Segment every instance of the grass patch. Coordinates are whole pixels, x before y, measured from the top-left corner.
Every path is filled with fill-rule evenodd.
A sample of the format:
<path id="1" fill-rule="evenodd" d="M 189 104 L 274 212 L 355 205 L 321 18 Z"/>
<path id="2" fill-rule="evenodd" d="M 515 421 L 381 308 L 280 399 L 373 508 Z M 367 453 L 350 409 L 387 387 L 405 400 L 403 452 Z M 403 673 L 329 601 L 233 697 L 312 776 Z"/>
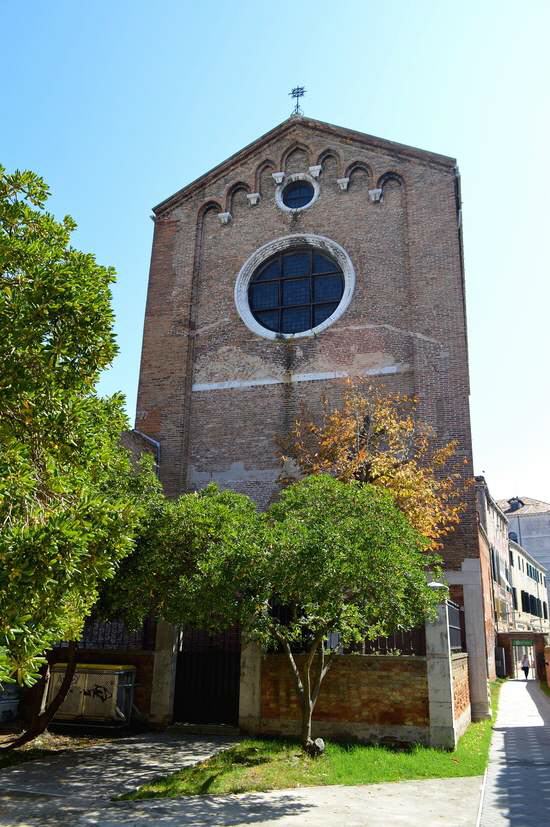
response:
<path id="1" fill-rule="evenodd" d="M 353 785 L 405 780 L 482 775 L 487 765 L 492 727 L 496 714 L 501 680 L 491 685 L 493 709 L 493 719 L 471 724 L 454 753 L 416 745 L 406 749 L 393 749 L 381 746 L 351 745 L 328 743 L 325 754 L 316 760 L 304 755 L 296 742 L 278 739 L 249 739 L 200 763 L 159 779 L 123 796 L 125 800 L 193 795 L 238 793 L 321 785 Z"/>

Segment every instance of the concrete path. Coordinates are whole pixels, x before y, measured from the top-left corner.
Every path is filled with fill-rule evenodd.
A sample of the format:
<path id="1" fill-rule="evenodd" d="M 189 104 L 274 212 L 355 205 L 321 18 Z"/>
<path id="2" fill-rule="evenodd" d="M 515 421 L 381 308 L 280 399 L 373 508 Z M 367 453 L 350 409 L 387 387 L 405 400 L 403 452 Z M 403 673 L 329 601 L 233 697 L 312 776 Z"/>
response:
<path id="1" fill-rule="evenodd" d="M 175 768 L 196 763 L 234 743 L 237 739 L 224 736 L 193 738 L 172 732 L 148 733 L 109 742 L 42 760 L 31 761 L 0 771 L 0 826 L 77 824 L 79 815 L 109 803 L 111 798 L 133 789 L 159 776 L 173 772 Z"/>
<path id="2" fill-rule="evenodd" d="M 536 681 L 507 681 L 502 687 L 498 715 L 493 735 L 480 827 L 539 827 L 550 824 L 550 698 L 543 693 Z"/>
<path id="3" fill-rule="evenodd" d="M 16 802 L 6 820 L 0 819 L 1 827 L 53 827 L 59 825 L 71 825 L 75 827 L 154 827 L 244 827 L 248 825 L 259 827 L 395 827 L 475 827 L 479 803 L 481 777 L 400 782 L 350 787 L 336 786 L 316 787 L 261 793 L 225 796 L 212 796 L 132 802 L 98 803 L 84 811 L 77 802 L 29 801 Z"/>

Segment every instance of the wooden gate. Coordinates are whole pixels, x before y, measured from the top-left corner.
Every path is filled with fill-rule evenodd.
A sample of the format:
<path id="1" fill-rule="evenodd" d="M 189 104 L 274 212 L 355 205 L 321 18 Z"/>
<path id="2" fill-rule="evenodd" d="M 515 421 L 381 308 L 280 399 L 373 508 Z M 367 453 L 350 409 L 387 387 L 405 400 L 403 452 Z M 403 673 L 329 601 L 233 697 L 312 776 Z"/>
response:
<path id="1" fill-rule="evenodd" d="M 180 722 L 210 724 L 238 724 L 240 670 L 240 630 L 235 628 L 222 633 L 210 634 L 201 630 L 189 629 L 182 631 L 177 665 L 174 710 L 174 720 Z"/>

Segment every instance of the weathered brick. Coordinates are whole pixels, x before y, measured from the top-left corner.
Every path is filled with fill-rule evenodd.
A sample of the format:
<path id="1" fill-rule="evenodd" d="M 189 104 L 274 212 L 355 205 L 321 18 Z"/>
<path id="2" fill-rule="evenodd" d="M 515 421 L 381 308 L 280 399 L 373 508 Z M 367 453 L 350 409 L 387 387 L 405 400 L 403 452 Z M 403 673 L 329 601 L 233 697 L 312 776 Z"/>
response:
<path id="1" fill-rule="evenodd" d="M 421 418 L 434 426 L 440 444 L 454 438 L 459 445 L 454 467 L 464 478 L 472 475 L 463 274 L 457 209 L 455 160 L 305 119 L 291 119 L 157 207 L 145 323 L 136 427 L 161 441 L 161 478 L 170 496 L 204 485 L 209 479 L 253 496 L 263 508 L 276 495 L 279 470 L 275 440 L 285 434 L 303 403 L 318 412 L 323 394 L 336 401 L 342 393 L 342 380 L 296 381 L 296 375 L 336 372 L 352 375 L 399 365 L 398 372 L 371 380 L 390 391 L 416 394 Z M 246 259 L 265 242 L 302 231 L 331 238 L 348 252 L 356 272 L 356 287 L 350 305 L 340 319 L 316 337 L 272 342 L 251 332 L 241 320 L 234 302 L 235 278 Z M 314 164 L 322 164 L 320 198 L 308 209 L 292 215 L 275 206 L 272 170 L 305 172 Z M 445 544 L 444 555 L 448 567 L 459 568 L 464 557 L 479 557 L 473 492 L 469 492 L 461 525 Z M 281 383 L 194 391 L 193 384 L 261 381 L 275 377 Z M 383 188 L 383 201 L 372 202 L 368 190 Z M 246 193 L 261 192 L 257 206 L 249 206 Z M 336 179 L 349 177 L 348 191 L 341 191 Z M 230 212 L 233 220 L 222 226 L 219 212 Z"/>

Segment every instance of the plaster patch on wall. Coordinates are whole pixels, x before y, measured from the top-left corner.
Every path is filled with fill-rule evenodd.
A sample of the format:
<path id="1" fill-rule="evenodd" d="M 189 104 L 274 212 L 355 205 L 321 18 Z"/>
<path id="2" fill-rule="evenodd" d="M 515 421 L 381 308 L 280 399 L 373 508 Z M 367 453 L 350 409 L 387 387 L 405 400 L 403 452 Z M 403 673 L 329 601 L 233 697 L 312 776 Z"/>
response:
<path id="1" fill-rule="evenodd" d="M 438 340 L 414 331 L 408 331 L 389 324 L 374 324 L 367 323 L 358 325 L 354 324 L 350 325 L 346 325 L 340 324 L 336 331 L 327 330 L 326 333 L 340 332 L 345 331 L 359 331 L 366 330 L 383 329 L 408 337 L 414 338 L 434 344 L 435 344 L 441 347 L 444 344 Z"/>
<path id="2" fill-rule="evenodd" d="M 378 375 L 378 373 L 397 365 L 396 359 L 393 354 L 380 351 L 359 351 L 356 346 L 350 349 L 345 355 L 345 363 L 340 366 L 342 370 L 348 375 L 361 375 L 368 374 L 369 371 L 374 371 L 373 375 Z M 315 364 L 310 366 L 317 372 L 331 371 L 336 367 L 340 367 L 335 361 L 335 358 L 325 354 L 315 359 Z"/>
<path id="3" fill-rule="evenodd" d="M 194 372 L 195 384 L 200 384 L 224 381 L 228 373 L 232 378 L 237 377 L 243 381 L 252 380 L 264 380 L 273 375 L 273 369 L 271 365 L 267 364 L 265 358 L 245 353 L 240 347 L 228 345 L 218 349 L 214 358 L 211 353 L 206 353 L 196 360 Z M 281 373 L 281 382 L 283 374 Z"/>
<path id="4" fill-rule="evenodd" d="M 189 465 L 188 481 L 191 486 L 195 488 L 201 488 L 213 482 L 219 483 L 223 486 L 229 485 L 233 482 L 254 481 L 276 482 L 280 475 L 280 468 L 264 469 L 250 468 L 246 468 L 243 462 L 237 462 L 231 464 L 229 468 L 224 470 L 215 470 L 210 472 L 198 470 L 194 465 Z"/>
<path id="5" fill-rule="evenodd" d="M 256 386 L 313 381 L 319 381 L 346 378 L 353 376 L 382 376 L 410 372 L 410 366 L 407 362 L 378 368 L 366 369 L 360 369 L 294 374 L 286 374 L 280 377 L 267 377 L 260 379 L 252 379 L 248 380 L 234 379 L 219 382 L 201 383 L 194 383 L 191 390 L 195 392 L 205 391 L 250 388 Z"/>

